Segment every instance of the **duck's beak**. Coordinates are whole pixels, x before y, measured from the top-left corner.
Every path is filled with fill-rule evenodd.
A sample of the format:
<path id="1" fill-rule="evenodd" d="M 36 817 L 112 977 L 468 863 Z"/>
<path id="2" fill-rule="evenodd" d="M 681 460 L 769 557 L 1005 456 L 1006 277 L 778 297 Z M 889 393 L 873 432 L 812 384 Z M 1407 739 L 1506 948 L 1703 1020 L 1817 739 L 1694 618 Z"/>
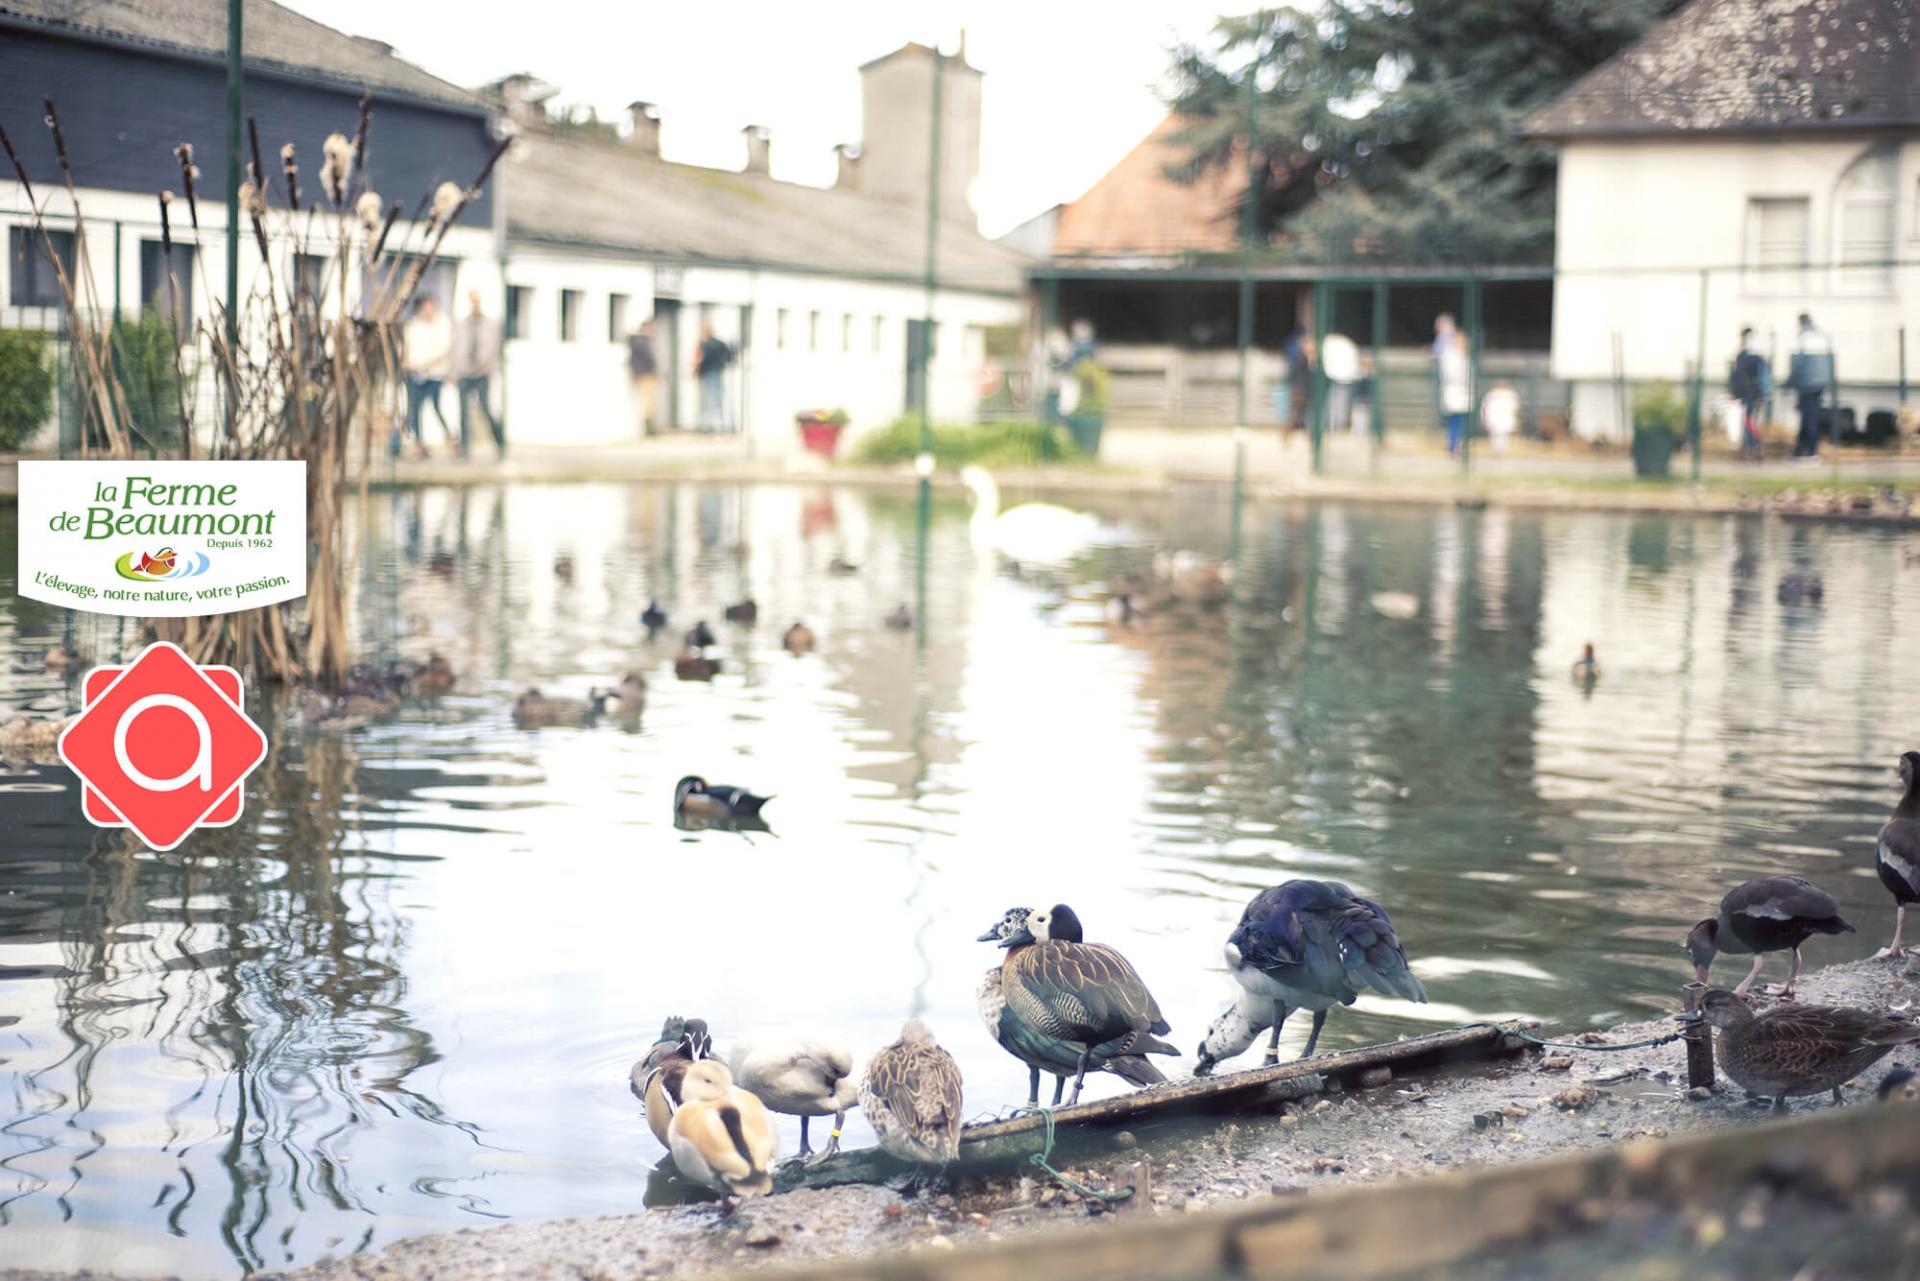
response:
<path id="1" fill-rule="evenodd" d="M 1029 929 L 1022 927 L 1016 934 L 1010 935 L 1000 940 L 999 946 L 1004 949 L 1035 943 L 1034 937 Z M 983 936 L 983 941 L 991 936 Z"/>
<path id="2" fill-rule="evenodd" d="M 999 926 L 997 925 L 977 937 L 977 941 L 985 942 L 998 940 L 999 936 Z"/>
<path id="3" fill-rule="evenodd" d="M 1694 966 L 1696 975 L 1696 979 L 1699 983 L 1704 984 L 1708 982 L 1709 966 L 1696 962 Z"/>

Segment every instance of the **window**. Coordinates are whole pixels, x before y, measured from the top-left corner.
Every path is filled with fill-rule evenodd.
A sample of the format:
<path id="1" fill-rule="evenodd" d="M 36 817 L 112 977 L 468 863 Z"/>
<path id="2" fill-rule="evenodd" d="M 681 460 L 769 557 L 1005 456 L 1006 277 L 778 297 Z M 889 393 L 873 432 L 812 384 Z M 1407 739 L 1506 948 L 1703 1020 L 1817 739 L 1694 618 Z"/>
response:
<path id="1" fill-rule="evenodd" d="M 1894 193 L 1897 176 L 1896 153 L 1889 149 L 1875 147 L 1859 158 L 1842 176 L 1836 189 L 1835 220 L 1835 260 L 1841 268 L 1836 278 L 1836 286 L 1845 291 L 1883 293 L 1892 291 L 1896 215 Z"/>
<path id="2" fill-rule="evenodd" d="M 840 347 L 843 354 L 851 353 L 853 340 L 854 317 L 851 313 L 843 315 L 841 329 L 841 340 Z"/>
<path id="3" fill-rule="evenodd" d="M 1804 293 L 1806 284 L 1803 267 L 1808 257 L 1810 218 L 1807 197 L 1763 198 L 1749 199 L 1746 238 L 1747 289 L 1752 293 L 1783 294 Z"/>
<path id="4" fill-rule="evenodd" d="M 171 270 L 174 280 L 173 289 L 169 289 L 167 251 L 160 240 L 142 240 L 140 248 L 141 300 L 143 309 L 165 315 L 172 309 L 177 331 L 183 337 L 191 334 L 193 321 L 192 302 L 195 259 L 195 246 L 175 243 L 171 252 Z"/>
<path id="5" fill-rule="evenodd" d="M 818 311 L 810 311 L 808 319 L 807 351 L 816 353 L 819 349 L 819 334 L 821 317 L 822 313 Z"/>
<path id="6" fill-rule="evenodd" d="M 9 228 L 9 304 L 16 306 L 62 306 L 64 297 L 49 246 L 71 281 L 73 277 L 75 240 L 73 232 L 48 230 L 44 241 L 40 232 L 29 227 Z"/>
<path id="7" fill-rule="evenodd" d="M 879 354 L 884 348 L 885 320 L 883 316 L 875 315 L 872 320 L 871 335 L 871 348 L 874 354 Z"/>
<path id="8" fill-rule="evenodd" d="M 611 293 L 608 297 L 608 337 L 610 342 L 619 343 L 625 339 L 629 331 L 628 320 L 629 295 L 618 293 Z"/>
<path id="9" fill-rule="evenodd" d="M 559 294 L 559 306 L 560 341 L 573 342 L 578 341 L 583 294 L 581 290 L 562 289 Z"/>
<path id="10" fill-rule="evenodd" d="M 530 321 L 532 313 L 532 287 L 516 285 L 508 285 L 506 293 L 506 314 L 503 328 L 507 337 L 511 339 L 525 339 L 529 337 Z"/>
<path id="11" fill-rule="evenodd" d="M 324 300 L 329 287 L 328 272 L 329 259 L 323 255 L 297 252 L 294 257 L 294 286 L 296 297 L 303 298 L 317 308 Z"/>
<path id="12" fill-rule="evenodd" d="M 783 350 L 787 348 L 788 339 L 789 309 L 781 308 L 776 311 L 775 322 L 775 350 Z"/>

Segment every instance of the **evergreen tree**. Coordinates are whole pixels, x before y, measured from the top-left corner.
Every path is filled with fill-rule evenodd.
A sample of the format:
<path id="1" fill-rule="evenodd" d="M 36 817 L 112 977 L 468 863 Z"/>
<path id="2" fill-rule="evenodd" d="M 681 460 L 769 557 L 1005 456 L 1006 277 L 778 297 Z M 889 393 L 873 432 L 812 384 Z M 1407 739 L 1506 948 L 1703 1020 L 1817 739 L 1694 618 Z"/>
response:
<path id="1" fill-rule="evenodd" d="M 1287 7 L 1219 21 L 1211 48 L 1189 45 L 1175 50 L 1173 108 L 1194 120 L 1181 136 L 1190 157 L 1172 171 L 1186 180 L 1221 165 L 1245 167 L 1247 67 L 1257 58 L 1254 167 L 1261 237 L 1301 258 L 1324 261 L 1487 262 L 1549 261 L 1553 250 L 1554 156 L 1551 148 L 1519 136 L 1522 122 L 1684 0 L 1329 0 L 1315 13 Z"/>

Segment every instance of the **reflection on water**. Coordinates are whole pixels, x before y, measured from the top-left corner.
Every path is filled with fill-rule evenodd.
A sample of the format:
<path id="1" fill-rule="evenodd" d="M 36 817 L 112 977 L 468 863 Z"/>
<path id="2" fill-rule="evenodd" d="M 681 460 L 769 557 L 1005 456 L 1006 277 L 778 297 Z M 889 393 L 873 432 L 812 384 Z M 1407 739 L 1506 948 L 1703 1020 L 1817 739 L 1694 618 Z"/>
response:
<path id="1" fill-rule="evenodd" d="M 1871 836 L 1894 799 L 1893 762 L 1920 716 L 1920 686 L 1896 679 L 1920 636 L 1920 578 L 1895 534 L 1754 521 L 1325 506 L 1248 510 L 1231 603 L 1163 603 L 1125 627 L 1110 621 L 1101 585 L 1173 546 L 1220 556 L 1231 546 L 1222 493 L 1200 488 L 1111 516 L 1112 541 L 1060 578 L 997 575 L 971 548 L 963 507 L 934 513 L 921 598 L 912 501 L 825 489 L 680 485 L 478 489 L 376 496 L 361 514 L 368 548 L 356 624 L 376 652 L 449 655 L 462 675 L 454 694 L 339 738 L 280 732 L 239 825 L 157 855 L 83 825 L 62 770 L 0 773 L 0 1252 L 11 1263 L 227 1276 L 499 1218 L 633 1211 L 658 1155 L 624 1077 L 668 1012 L 708 1017 L 718 1033 L 766 1022 L 825 1022 L 874 1047 L 919 1013 L 960 1059 L 977 1113 L 1023 1099 L 1026 1073 L 978 1029 L 972 988 L 996 953 L 972 940 L 1009 905 L 1072 901 L 1094 937 L 1125 948 L 1189 1048 L 1229 994 L 1217 947 L 1249 895 L 1289 875 L 1333 875 L 1388 903 L 1435 1003 L 1423 1008 L 1368 1000 L 1330 1019 L 1328 1044 L 1352 1044 L 1433 1023 L 1526 1012 L 1569 1027 L 1666 1009 L 1686 975 L 1677 940 L 1736 878 L 1800 870 L 1837 893 L 1861 934 L 1813 944 L 1815 962 L 1869 952 L 1891 908 L 1871 871 Z M 0 707 L 60 711 L 73 691 L 18 659 L 77 625 L 3 586 Z M 636 668 L 653 686 L 640 724 L 517 732 L 508 708 L 524 686 L 577 697 Z M 682 830 L 672 822 L 672 782 L 694 772 L 776 794 L 765 831 Z M 673 640 L 701 616 L 717 628 L 726 671 L 710 686 L 672 679 Z M 1823 575 L 1822 605 L 1781 605 L 1773 587 L 1789 571 Z M 131 628 L 90 617 L 77 637 L 100 657 L 132 643 Z M 818 633 L 816 655 L 781 653 L 779 632 L 800 618 Z M 758 629 L 722 624 L 721 606 L 749 594 L 761 603 Z M 1590 638 L 1605 674 L 1583 689 L 1568 667 Z M 650 646 L 636 616 L 657 596 L 674 620 Z M 920 603 L 924 636 L 882 625 L 900 602 Z"/>

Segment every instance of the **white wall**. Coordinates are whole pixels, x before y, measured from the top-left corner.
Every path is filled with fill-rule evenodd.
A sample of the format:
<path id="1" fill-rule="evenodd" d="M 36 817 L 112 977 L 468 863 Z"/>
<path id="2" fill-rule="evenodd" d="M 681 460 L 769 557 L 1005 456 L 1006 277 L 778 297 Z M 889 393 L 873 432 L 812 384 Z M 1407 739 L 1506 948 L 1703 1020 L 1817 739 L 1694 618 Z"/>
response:
<path id="1" fill-rule="evenodd" d="M 1863 290 L 1838 271 L 1823 266 L 1806 272 L 1804 280 L 1738 270 L 1747 260 L 1749 198 L 1805 196 L 1809 202 L 1808 259 L 1821 265 L 1838 260 L 1835 190 L 1846 170 L 1882 135 L 1803 133 L 1788 136 L 1576 141 L 1562 147 L 1558 171 L 1557 268 L 1552 348 L 1553 376 L 1575 382 L 1574 430 L 1599 438 L 1621 432 L 1613 389 L 1615 333 L 1619 335 L 1628 380 L 1681 379 L 1700 348 L 1702 268 L 1715 268 L 1707 278 L 1705 381 L 1710 396 L 1722 390 L 1742 325 L 1754 326 L 1761 349 L 1775 352 L 1776 378 L 1784 378 L 1798 312 L 1808 311 L 1835 342 L 1843 402 L 1860 411 L 1894 406 L 1901 324 L 1907 325 L 1910 368 L 1920 375 L 1920 267 L 1898 268 L 1890 289 Z M 1912 131 L 1900 147 L 1894 196 L 1896 257 L 1920 261 L 1920 131 Z M 1791 396 L 1776 397 L 1776 414 L 1791 416 Z"/>

